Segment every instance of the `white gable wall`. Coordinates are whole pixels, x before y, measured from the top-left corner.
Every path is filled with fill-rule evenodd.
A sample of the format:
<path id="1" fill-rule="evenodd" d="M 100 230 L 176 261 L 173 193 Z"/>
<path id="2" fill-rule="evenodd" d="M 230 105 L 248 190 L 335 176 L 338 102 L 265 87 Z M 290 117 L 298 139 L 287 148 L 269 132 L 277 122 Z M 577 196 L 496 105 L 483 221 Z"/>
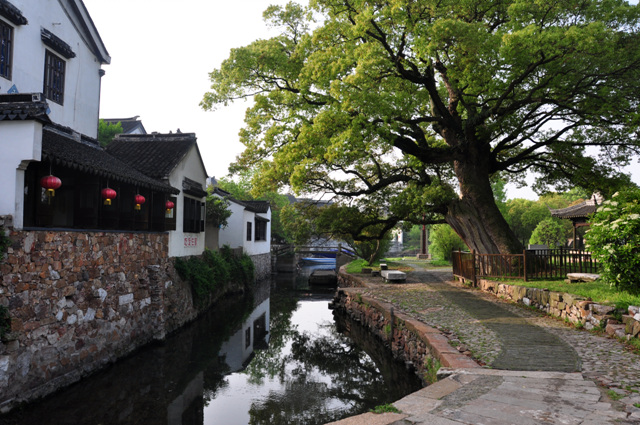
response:
<path id="1" fill-rule="evenodd" d="M 28 20 L 28 24 L 17 26 L 0 17 L 6 23 L 14 28 L 13 63 L 11 80 L 0 77 L 0 93 L 6 93 L 15 85 L 19 93 L 43 93 L 45 49 L 48 49 L 66 61 L 64 100 L 64 104 L 60 105 L 48 99 L 47 100 L 51 110 L 49 117 L 53 122 L 71 128 L 80 133 L 96 138 L 98 122 L 100 93 L 100 62 L 80 35 L 59 1 L 10 0 L 12 4 L 17 7 Z M 41 27 L 47 29 L 68 44 L 77 56 L 68 60 L 45 45 L 41 38 Z"/>
<path id="2" fill-rule="evenodd" d="M 173 213 L 176 214 L 176 230 L 170 232 L 169 239 L 169 257 L 178 257 L 203 254 L 205 246 L 205 235 L 204 231 L 199 233 L 183 232 L 184 204 L 184 197 L 196 199 L 202 202 L 206 202 L 206 198 L 199 198 L 182 193 L 177 198 L 177 203 Z M 195 143 L 185 157 L 176 167 L 170 175 L 169 184 L 176 188 L 182 188 L 182 184 L 185 177 L 200 183 L 204 189 L 207 176 Z"/>
<path id="3" fill-rule="evenodd" d="M 231 200 L 229 208 L 232 213 L 228 220 L 228 225 L 224 228 L 220 229 L 219 234 L 219 246 L 221 247 L 227 245 L 231 248 L 244 247 L 246 236 L 245 211 L 245 207 Z"/>
<path id="4" fill-rule="evenodd" d="M 266 240 L 262 241 L 255 241 L 255 230 L 256 226 L 255 221 L 256 216 L 269 220 L 271 219 L 271 211 L 270 208 L 266 214 L 259 214 L 245 210 L 244 221 L 245 219 L 245 242 L 244 249 L 247 254 L 251 256 L 268 253 L 270 252 L 271 228 L 270 220 L 267 224 L 267 231 Z M 252 222 L 252 230 L 251 241 L 246 241 L 246 222 Z"/>

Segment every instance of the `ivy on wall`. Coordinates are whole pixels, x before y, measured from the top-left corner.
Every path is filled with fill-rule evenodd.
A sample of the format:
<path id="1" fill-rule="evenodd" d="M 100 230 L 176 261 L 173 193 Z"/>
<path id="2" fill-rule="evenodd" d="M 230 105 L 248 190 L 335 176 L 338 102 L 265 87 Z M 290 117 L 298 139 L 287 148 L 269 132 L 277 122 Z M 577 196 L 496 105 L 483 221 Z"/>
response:
<path id="1" fill-rule="evenodd" d="M 175 259 L 175 268 L 178 274 L 182 279 L 190 282 L 195 305 L 201 308 L 206 306 L 211 297 L 223 291 L 230 282 L 237 282 L 247 286 L 254 282 L 254 266 L 249 256 L 244 254 L 237 257 L 229 247 L 225 246 L 218 252 L 207 250 L 200 256 L 194 256 L 184 259 L 179 257 Z"/>

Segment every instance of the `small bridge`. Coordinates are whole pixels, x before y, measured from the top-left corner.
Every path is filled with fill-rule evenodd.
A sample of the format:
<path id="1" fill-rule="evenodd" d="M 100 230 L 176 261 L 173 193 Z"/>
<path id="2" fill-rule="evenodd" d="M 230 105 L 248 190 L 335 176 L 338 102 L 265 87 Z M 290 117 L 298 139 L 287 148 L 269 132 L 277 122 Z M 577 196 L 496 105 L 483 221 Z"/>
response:
<path id="1" fill-rule="evenodd" d="M 336 258 L 336 271 L 343 265 L 351 261 L 356 258 L 355 253 L 339 244 L 335 246 L 305 246 L 283 245 L 272 245 L 271 253 L 273 258 L 290 255 L 293 256 L 293 264 L 294 266 L 300 263 L 303 258 L 311 257 L 312 258 Z"/>

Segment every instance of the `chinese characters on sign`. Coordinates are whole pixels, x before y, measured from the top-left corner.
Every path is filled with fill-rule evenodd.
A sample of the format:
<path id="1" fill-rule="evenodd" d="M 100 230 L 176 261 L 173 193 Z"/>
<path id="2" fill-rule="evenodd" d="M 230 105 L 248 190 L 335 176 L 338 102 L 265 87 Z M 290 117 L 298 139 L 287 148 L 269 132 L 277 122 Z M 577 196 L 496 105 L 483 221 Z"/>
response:
<path id="1" fill-rule="evenodd" d="M 196 237 L 185 237 L 184 240 L 184 247 L 196 247 L 198 243 L 198 238 Z"/>

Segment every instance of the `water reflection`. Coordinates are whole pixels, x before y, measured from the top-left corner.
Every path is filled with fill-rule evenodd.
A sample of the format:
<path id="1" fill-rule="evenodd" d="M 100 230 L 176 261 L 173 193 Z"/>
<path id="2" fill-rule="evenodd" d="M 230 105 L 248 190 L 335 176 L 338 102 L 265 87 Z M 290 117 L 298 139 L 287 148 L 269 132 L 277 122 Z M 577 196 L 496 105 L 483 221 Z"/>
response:
<path id="1" fill-rule="evenodd" d="M 225 424 L 321 424 L 365 411 L 376 405 L 392 401 L 420 387 L 413 375 L 389 360 L 388 354 L 378 341 L 373 342 L 378 348 L 366 348 L 374 354 L 368 355 L 358 346 L 363 343 L 354 334 L 355 325 L 340 320 L 338 326 L 350 336 L 340 333 L 327 306 L 330 294 L 300 294 L 281 282 L 272 288 L 269 283 L 262 285 L 251 298 L 229 299 L 180 332 L 169 337 L 166 342 L 143 350 L 59 394 L 0 419 L 0 424 Z"/>

